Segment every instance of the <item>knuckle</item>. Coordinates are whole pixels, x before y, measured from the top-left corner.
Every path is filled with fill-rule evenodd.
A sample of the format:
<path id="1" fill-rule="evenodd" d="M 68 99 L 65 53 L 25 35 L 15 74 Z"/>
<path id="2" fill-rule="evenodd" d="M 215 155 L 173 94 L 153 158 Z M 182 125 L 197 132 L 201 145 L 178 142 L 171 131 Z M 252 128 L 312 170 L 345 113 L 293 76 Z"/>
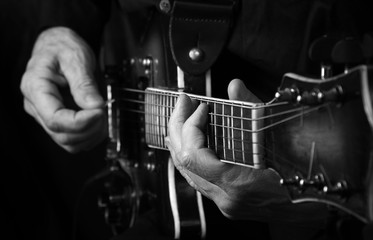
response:
<path id="1" fill-rule="evenodd" d="M 59 133 L 63 132 L 63 127 L 56 117 L 55 118 L 55 114 L 54 116 L 46 119 L 44 119 L 44 123 L 46 127 L 47 128 L 51 131 L 54 132 Z"/>
<path id="2" fill-rule="evenodd" d="M 92 89 L 95 85 L 94 86 L 94 81 L 92 81 L 90 76 L 88 74 L 84 74 L 81 79 L 81 81 L 79 81 L 76 83 L 76 87 L 83 90 L 90 89 Z"/>
<path id="3" fill-rule="evenodd" d="M 178 161 L 177 164 L 180 169 L 187 169 L 189 170 L 191 163 L 191 155 L 188 151 L 182 150 L 177 154 Z"/>
<path id="4" fill-rule="evenodd" d="M 20 89 L 23 94 L 27 93 L 32 86 L 30 83 L 32 81 L 30 81 L 33 77 L 31 76 L 33 75 L 28 72 L 26 72 L 22 77 L 20 84 Z"/>

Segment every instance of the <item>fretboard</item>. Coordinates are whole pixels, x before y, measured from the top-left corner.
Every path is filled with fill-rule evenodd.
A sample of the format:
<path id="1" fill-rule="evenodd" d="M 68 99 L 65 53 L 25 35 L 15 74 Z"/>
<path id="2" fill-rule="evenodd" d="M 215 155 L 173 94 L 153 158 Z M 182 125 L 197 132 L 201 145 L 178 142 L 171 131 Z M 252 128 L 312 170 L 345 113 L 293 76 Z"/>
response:
<path id="1" fill-rule="evenodd" d="M 264 168 L 263 153 L 263 131 L 259 131 L 263 125 L 262 119 L 264 112 L 260 105 L 248 102 L 234 101 L 187 94 L 190 98 L 195 99 L 202 103 L 206 103 L 209 107 L 209 117 L 206 131 L 207 135 L 206 140 L 206 146 L 215 151 L 218 158 L 225 162 L 238 164 L 256 168 Z M 145 90 L 145 125 L 146 141 L 149 147 L 167 150 L 164 137 L 168 136 L 168 122 L 175 105 L 180 94 L 179 92 L 151 88 Z"/>

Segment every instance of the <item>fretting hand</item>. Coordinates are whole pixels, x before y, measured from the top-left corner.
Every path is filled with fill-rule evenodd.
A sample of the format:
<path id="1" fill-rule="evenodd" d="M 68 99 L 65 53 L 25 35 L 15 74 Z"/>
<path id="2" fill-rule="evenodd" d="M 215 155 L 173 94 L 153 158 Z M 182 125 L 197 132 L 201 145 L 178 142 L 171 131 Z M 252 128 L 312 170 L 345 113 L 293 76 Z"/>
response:
<path id="1" fill-rule="evenodd" d="M 213 200 L 224 215 L 229 218 L 240 219 L 264 219 L 270 217 L 270 212 L 266 207 L 272 205 L 289 203 L 289 197 L 284 189 L 279 184 L 279 177 L 273 170 L 257 170 L 246 167 L 224 163 L 219 160 L 211 149 L 206 148 L 204 131 L 208 115 L 208 109 L 207 105 L 202 103 L 198 106 L 187 95 L 183 94 L 179 98 L 169 122 L 169 135 L 167 138 L 167 143 L 176 167 L 186 179 L 190 185 L 207 197 Z M 260 102 L 245 86 L 241 80 L 233 80 L 228 87 L 229 99 L 254 102 Z"/>

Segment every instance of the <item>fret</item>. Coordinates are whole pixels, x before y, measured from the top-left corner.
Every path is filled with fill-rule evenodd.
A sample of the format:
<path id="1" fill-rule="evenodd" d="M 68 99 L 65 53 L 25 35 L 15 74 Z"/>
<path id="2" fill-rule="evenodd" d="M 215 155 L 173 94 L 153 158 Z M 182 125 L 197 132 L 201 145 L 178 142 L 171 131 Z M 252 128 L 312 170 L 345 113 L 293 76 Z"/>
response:
<path id="1" fill-rule="evenodd" d="M 243 130 L 242 132 L 243 128 L 242 125 L 243 117 L 241 113 L 242 106 L 235 106 L 231 105 L 231 112 L 232 124 L 231 128 L 232 134 L 232 147 L 233 151 L 232 154 L 232 158 L 235 162 L 239 162 L 243 163 L 244 161 L 242 160 L 243 156 L 245 156 L 243 147 L 242 146 L 242 142 L 246 141 L 244 140 L 246 139 L 242 138 Z"/>
<path id="2" fill-rule="evenodd" d="M 262 148 L 263 142 L 263 134 L 260 130 L 263 125 L 263 120 L 260 120 L 264 113 L 263 108 L 257 108 L 254 104 L 236 101 L 232 101 L 188 94 L 188 96 L 199 101 L 205 103 L 209 106 L 209 115 L 207 129 L 206 128 L 207 136 L 207 147 L 215 151 L 216 155 L 221 161 L 260 168 L 264 165 L 263 160 L 263 152 Z M 164 139 L 168 134 L 168 122 L 180 93 L 157 89 L 150 88 L 146 90 L 145 99 L 146 139 L 148 146 L 156 148 L 167 149 Z"/>
<path id="3" fill-rule="evenodd" d="M 165 117 L 166 119 L 165 111 L 165 107 L 167 107 L 166 102 L 166 97 L 168 96 L 163 96 L 162 99 L 162 105 L 160 107 L 161 112 L 160 116 L 161 120 L 161 124 L 160 124 L 162 136 L 160 140 L 161 140 L 162 147 L 166 147 L 165 146 L 164 138 L 166 137 L 165 126 Z"/>
<path id="4" fill-rule="evenodd" d="M 168 136 L 168 121 L 170 114 L 169 110 L 171 105 L 170 104 L 170 95 L 167 95 L 166 102 L 166 109 L 164 118 L 165 126 L 165 136 Z"/>
<path id="5" fill-rule="evenodd" d="M 214 131 L 211 132 L 213 133 L 212 137 L 214 137 L 214 141 L 215 143 L 214 148 L 215 146 L 215 152 L 218 152 L 218 147 L 217 136 L 216 138 L 217 134 L 217 129 L 216 125 L 217 127 L 216 115 L 210 115 L 213 116 L 212 122 L 214 127 Z M 214 102 L 214 113 L 217 113 L 216 104 L 216 102 Z"/>
<path id="6" fill-rule="evenodd" d="M 225 159 L 227 159 L 226 150 L 227 149 L 226 146 L 226 138 L 225 134 L 226 130 L 225 125 L 225 107 L 223 103 L 222 108 L 222 126 L 223 138 L 222 136 L 223 144 L 223 154 L 222 158 Z"/>
<path id="7" fill-rule="evenodd" d="M 148 115 L 150 108 L 149 110 L 150 105 L 149 104 L 145 104 L 144 108 L 145 110 L 145 115 L 144 113 L 145 121 L 145 139 L 147 143 L 151 142 L 149 130 L 149 113 Z M 150 94 L 145 94 L 145 103 L 151 102 L 149 100 L 149 98 Z"/>
<path id="8" fill-rule="evenodd" d="M 244 147 L 243 147 L 245 157 L 245 161 L 241 160 L 241 163 L 244 164 L 248 164 L 253 165 L 254 162 L 253 161 L 254 157 L 253 154 L 253 137 L 252 130 L 253 132 L 252 123 L 253 116 L 252 114 L 255 110 L 256 109 L 251 109 L 249 110 L 244 108 L 243 111 L 243 115 L 246 116 L 250 116 L 248 117 L 252 120 L 248 121 L 245 120 L 244 119 L 242 128 L 245 129 L 250 129 L 250 131 L 243 131 Z M 250 154 L 251 155 L 246 154 L 248 151 Z"/>
<path id="9" fill-rule="evenodd" d="M 252 123 L 252 127 L 253 133 L 252 131 L 253 147 L 253 161 L 254 165 L 261 164 L 261 160 L 259 156 L 263 155 L 262 154 L 262 149 L 260 145 L 261 142 L 263 142 L 263 135 L 259 133 L 258 128 L 259 130 L 262 126 L 262 122 L 257 120 L 253 120 Z M 263 112 L 259 110 L 253 110 L 252 113 L 252 119 L 258 119 L 258 117 L 263 115 Z"/>
<path id="10" fill-rule="evenodd" d="M 240 110 L 240 118 L 241 116 L 240 123 L 240 127 L 241 131 L 240 131 L 241 147 L 242 151 L 245 152 L 244 134 L 244 124 L 243 115 L 244 117 L 243 112 L 243 107 L 241 107 Z M 246 163 L 246 155 L 244 154 L 242 154 L 242 160 L 245 165 Z"/>
<path id="11" fill-rule="evenodd" d="M 150 107 L 150 112 L 149 110 L 150 118 L 150 123 L 149 123 L 151 127 L 151 131 L 150 131 L 152 142 L 156 143 L 155 142 L 154 136 L 155 138 L 154 129 L 154 113 L 153 115 L 154 108 L 154 104 L 151 104 Z M 154 103 L 154 98 L 155 98 L 154 94 L 151 94 L 151 102 Z"/>
<path id="12" fill-rule="evenodd" d="M 235 145 L 235 136 L 234 132 L 235 132 L 234 128 L 235 124 L 234 126 L 234 121 L 235 119 L 233 117 L 234 112 L 234 108 L 232 104 L 231 106 L 231 110 L 230 110 L 232 114 L 232 117 L 229 118 L 231 122 L 229 125 L 230 126 L 231 134 L 231 139 L 232 145 L 231 143 L 232 153 L 232 159 L 235 160 L 235 154 L 236 150 Z"/>
<path id="13" fill-rule="evenodd" d="M 207 143 L 207 147 L 211 149 L 213 147 L 212 144 L 211 138 L 212 134 L 211 129 L 210 131 L 210 127 L 207 127 L 206 130 L 206 135 L 207 135 L 206 139 Z M 213 115 L 209 114 L 209 119 L 208 119 L 209 121 L 207 122 L 211 123 L 212 121 L 212 116 Z M 201 101 L 201 103 L 204 103 L 209 104 L 206 101 Z"/>
<path id="14" fill-rule="evenodd" d="M 156 112 L 155 107 L 156 105 L 154 104 L 157 100 L 156 96 L 153 93 L 152 98 L 153 105 L 152 103 L 152 109 L 151 113 L 152 119 L 151 123 L 152 127 L 152 132 L 153 142 L 155 142 L 157 146 L 158 145 L 156 135 L 156 127 L 155 129 L 156 123 Z"/>
<path id="15" fill-rule="evenodd" d="M 154 94 L 153 109 L 153 113 L 154 119 L 153 123 L 154 131 L 154 136 L 156 144 L 161 147 L 159 140 L 159 118 L 158 109 L 157 109 L 159 105 L 159 101 L 160 97 L 156 97 Z"/>
<path id="16" fill-rule="evenodd" d="M 160 130 L 161 130 L 160 127 L 161 122 L 160 119 L 160 111 L 161 103 L 163 96 L 159 97 L 157 99 L 156 109 L 157 109 L 156 113 L 157 117 L 157 122 L 156 126 L 157 132 L 157 140 L 158 146 L 162 147 L 161 140 L 162 135 L 160 134 L 162 134 Z"/>

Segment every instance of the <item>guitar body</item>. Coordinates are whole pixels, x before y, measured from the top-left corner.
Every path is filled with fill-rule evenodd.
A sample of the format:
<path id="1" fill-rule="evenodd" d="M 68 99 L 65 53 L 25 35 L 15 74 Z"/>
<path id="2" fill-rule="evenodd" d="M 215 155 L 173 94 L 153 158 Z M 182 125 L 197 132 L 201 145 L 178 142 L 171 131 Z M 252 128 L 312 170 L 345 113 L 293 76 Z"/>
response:
<path id="1" fill-rule="evenodd" d="M 115 70 L 118 78 L 117 102 L 119 101 L 121 117 L 121 141 L 127 156 L 127 163 L 120 164 L 125 171 L 130 173 L 132 180 L 136 183 L 135 190 L 132 194 L 137 198 L 139 203 L 138 210 L 134 212 L 136 218 L 143 212 L 151 209 L 155 209 L 159 218 L 160 231 L 174 239 L 204 239 L 206 234 L 206 226 L 202 199 L 201 195 L 190 186 L 175 168 L 168 152 L 163 150 L 151 149 L 145 144 L 145 122 L 143 102 L 144 98 L 143 90 L 150 86 L 159 88 L 176 89 L 177 85 L 176 78 L 176 66 L 171 57 L 167 43 L 167 18 L 160 16 L 158 12 L 153 9 L 145 10 L 141 12 L 125 13 L 113 8 L 112 18 L 107 29 L 103 61 L 105 67 L 116 66 Z M 126 88 L 138 90 L 140 92 L 126 92 Z M 126 101 L 130 99 L 136 101 Z"/>

